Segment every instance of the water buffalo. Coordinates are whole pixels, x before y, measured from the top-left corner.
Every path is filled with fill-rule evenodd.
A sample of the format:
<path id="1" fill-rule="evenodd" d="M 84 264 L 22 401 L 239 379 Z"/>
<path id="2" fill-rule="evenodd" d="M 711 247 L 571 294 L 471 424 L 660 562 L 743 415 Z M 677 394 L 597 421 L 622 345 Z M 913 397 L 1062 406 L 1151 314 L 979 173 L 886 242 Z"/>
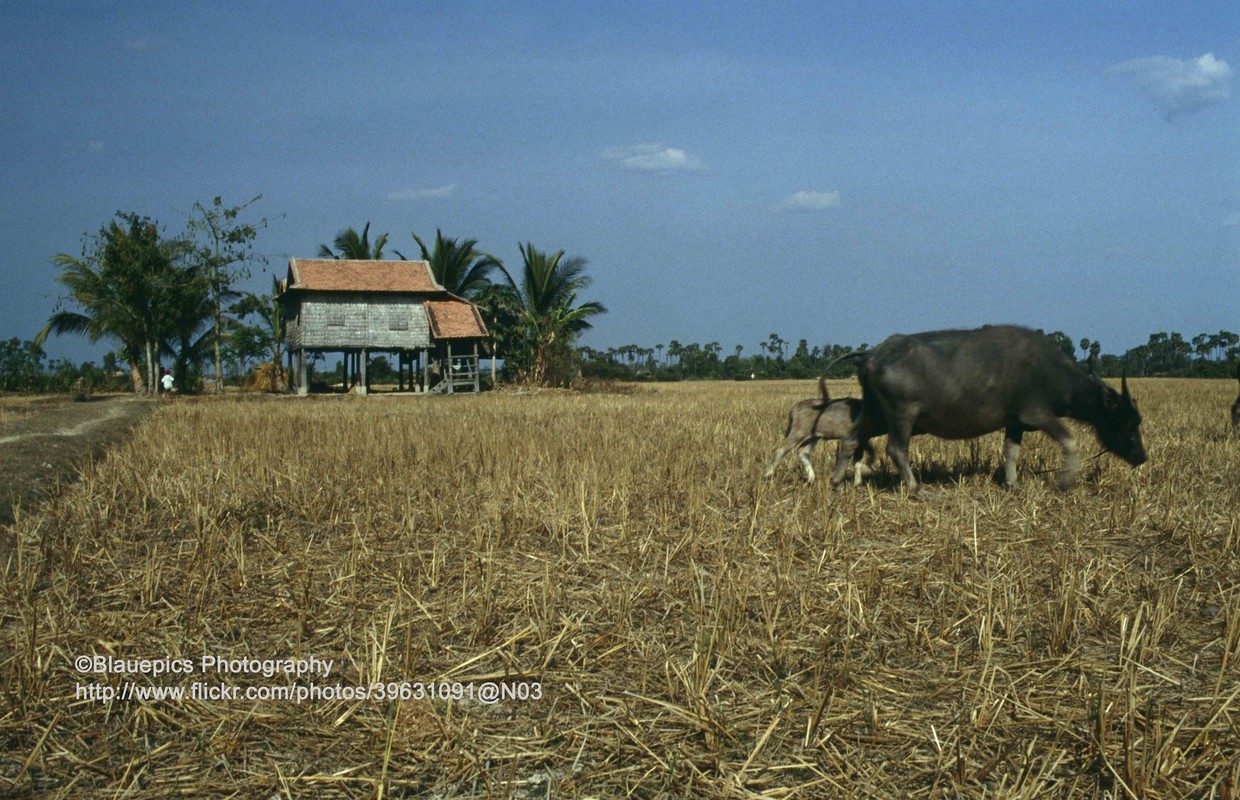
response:
<path id="1" fill-rule="evenodd" d="M 775 452 L 773 460 L 764 473 L 765 477 L 770 478 L 779 462 L 795 448 L 807 482 L 812 483 L 816 477 L 810 458 L 818 440 L 841 439 L 853 429 L 861 413 L 862 401 L 855 398 L 830 399 L 824 378 L 819 377 L 820 397 L 795 402 L 789 413 L 784 440 Z M 854 484 L 860 484 L 862 475 L 870 473 L 877 454 L 867 439 L 856 452 L 854 459 Z M 865 463 L 860 458 L 864 453 Z"/>
<path id="2" fill-rule="evenodd" d="M 1068 417 L 1093 425 L 1102 446 L 1136 467 L 1147 460 L 1140 432 L 1141 418 L 1124 377 L 1120 393 L 1085 371 L 1044 334 L 1020 327 L 996 326 L 974 330 L 951 330 L 892 336 L 873 349 L 860 354 L 859 375 L 863 396 L 863 413 L 853 429 L 841 442 L 831 484 L 840 484 L 856 447 L 871 435 L 888 434 L 887 452 L 897 465 L 904 484 L 914 493 L 919 488 L 909 465 L 908 448 L 911 436 L 926 433 L 948 439 L 968 439 L 1001 429 L 1005 431 L 1004 484 L 1014 487 L 1020 445 L 1025 431 L 1043 430 L 1064 449 L 1064 465 L 1057 475 L 1060 487 L 1071 485 L 1080 467 L 1076 441 L 1059 418 Z"/>

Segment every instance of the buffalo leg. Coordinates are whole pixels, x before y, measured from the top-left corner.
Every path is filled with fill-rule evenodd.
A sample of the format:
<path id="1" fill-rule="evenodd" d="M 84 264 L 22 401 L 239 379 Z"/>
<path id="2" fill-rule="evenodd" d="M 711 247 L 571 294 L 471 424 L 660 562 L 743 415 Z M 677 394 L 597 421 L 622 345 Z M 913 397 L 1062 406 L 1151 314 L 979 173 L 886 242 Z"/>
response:
<path id="1" fill-rule="evenodd" d="M 1017 462 L 1019 457 L 1023 435 L 1023 428 L 1013 426 L 1006 429 L 1004 444 L 1004 485 L 1011 488 L 1017 485 Z"/>
<path id="2" fill-rule="evenodd" d="M 784 457 L 801 443 L 802 439 L 794 437 L 787 437 L 776 450 L 771 463 L 765 471 L 764 476 L 770 478 L 774 473 L 776 467 Z"/>
<path id="3" fill-rule="evenodd" d="M 1057 473 L 1057 483 L 1060 489 L 1065 489 L 1072 485 L 1080 468 L 1080 464 L 1076 442 L 1068 429 L 1057 419 L 1052 419 L 1042 425 L 1042 430 L 1052 437 L 1062 448 L 1064 457 L 1064 465 Z"/>
<path id="4" fill-rule="evenodd" d="M 783 443 L 777 448 L 772 461 L 764 473 L 764 477 L 768 478 L 772 477 L 777 465 L 793 450 L 799 448 L 798 458 L 806 474 L 807 481 L 812 482 L 814 478 L 814 473 L 809 461 L 809 455 L 812 451 L 817 439 L 812 437 L 807 439 L 793 436 L 785 439 Z"/>
<path id="5" fill-rule="evenodd" d="M 854 486 L 861 486 L 863 477 L 874 473 L 874 465 L 877 459 L 875 450 L 871 441 L 866 439 L 858 448 L 853 457 Z"/>
<path id="6" fill-rule="evenodd" d="M 797 457 L 802 467 L 806 482 L 813 483 L 815 479 L 815 472 L 812 466 L 811 457 L 818 440 L 815 438 L 811 438 L 801 446 L 797 453 Z"/>
<path id="7" fill-rule="evenodd" d="M 918 494 L 919 484 L 913 474 L 909 461 L 909 443 L 911 439 L 912 429 L 912 422 L 902 420 L 892 425 L 888 433 L 887 453 L 897 466 L 902 481 L 912 494 Z"/>
<path id="8" fill-rule="evenodd" d="M 862 444 L 860 435 L 854 430 L 841 438 L 838 446 L 836 462 L 831 479 L 831 485 L 836 488 L 842 483 L 854 459 L 854 455 L 858 448 Z"/>

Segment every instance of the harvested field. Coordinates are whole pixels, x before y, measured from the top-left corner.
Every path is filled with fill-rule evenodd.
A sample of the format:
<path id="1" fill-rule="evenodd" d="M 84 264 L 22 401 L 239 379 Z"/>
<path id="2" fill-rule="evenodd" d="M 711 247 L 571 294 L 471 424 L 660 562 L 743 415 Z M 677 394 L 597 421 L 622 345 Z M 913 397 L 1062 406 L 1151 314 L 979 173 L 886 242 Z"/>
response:
<path id="1" fill-rule="evenodd" d="M 761 480 L 793 401 L 816 394 L 814 382 L 662 385 L 619 394 L 210 399 L 159 406 L 136 437 L 85 469 L 82 480 L 0 537 L 0 796 L 31 797 L 890 797 L 1236 797 L 1240 788 L 1240 439 L 1227 432 L 1232 381 L 1133 380 L 1151 461 L 1134 471 L 1082 434 L 1083 476 L 1068 493 L 1050 486 L 1060 451 L 1041 433 L 1026 437 L 1017 492 L 996 486 L 1001 433 L 975 444 L 915 438 L 914 467 L 935 494 L 924 501 L 905 497 L 889 463 L 862 489 L 803 485 L 790 458 L 771 481 Z M 202 656 L 237 660 L 332 659 L 331 674 L 219 673 L 204 669 Z M 321 690 L 305 700 L 192 697 L 195 683 L 256 692 Z M 129 674 L 79 672 L 79 657 L 115 657 Z M 488 704 L 477 699 L 489 684 L 525 693 Z M 137 697 L 150 687 L 182 688 L 187 697 Z M 139 658 L 191 669 L 156 676 Z M 427 698 L 429 681 L 462 699 Z M 856 395 L 856 382 L 838 381 L 832 396 Z M 831 444 L 818 450 L 820 468 L 835 454 Z"/>

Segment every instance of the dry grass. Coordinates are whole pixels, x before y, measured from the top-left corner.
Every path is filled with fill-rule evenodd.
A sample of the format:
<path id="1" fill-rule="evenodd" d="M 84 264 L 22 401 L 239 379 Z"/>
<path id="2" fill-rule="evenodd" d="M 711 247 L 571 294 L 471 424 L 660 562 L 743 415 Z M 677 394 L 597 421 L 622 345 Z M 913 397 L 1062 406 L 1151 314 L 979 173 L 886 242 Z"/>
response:
<path id="1" fill-rule="evenodd" d="M 0 426 L 5 426 L 18 421 L 45 408 L 57 406 L 67 402 L 65 398 L 56 396 L 0 393 Z"/>
<path id="2" fill-rule="evenodd" d="M 768 482 L 759 477 L 780 438 L 788 405 L 817 391 L 812 383 L 671 385 L 631 394 L 222 400 L 165 404 L 129 444 L 87 470 L 77 488 L 3 533 L 0 635 L 0 795 L 51 797 L 859 797 L 1235 797 L 1240 789 L 1240 441 L 1225 432 L 1231 382 L 1134 380 L 1151 461 L 1136 471 L 1109 456 L 1087 464 L 1079 485 L 1063 494 L 1049 485 L 1060 454 L 1044 435 L 1027 436 L 1018 492 L 995 486 L 1001 435 L 971 444 L 915 439 L 915 467 L 937 495 L 919 502 L 900 493 L 890 467 L 866 488 L 837 493 L 799 483 L 791 460 Z M 132 658 L 313 655 L 337 660 L 331 682 L 533 680 L 543 685 L 539 702 L 95 702 L 76 699 L 75 655 L 108 653 Z M 833 395 L 856 394 L 854 382 L 835 382 Z M 176 686 L 187 679 L 164 676 L 139 682 Z"/>
<path id="3" fill-rule="evenodd" d="M 50 409 L 61 408 L 76 402 L 71 394 L 45 395 L 0 392 L 0 433 L 5 427 L 21 422 Z M 134 396 L 130 393 L 110 392 L 94 392 L 89 396 L 94 401 L 113 398 L 130 399 Z"/>

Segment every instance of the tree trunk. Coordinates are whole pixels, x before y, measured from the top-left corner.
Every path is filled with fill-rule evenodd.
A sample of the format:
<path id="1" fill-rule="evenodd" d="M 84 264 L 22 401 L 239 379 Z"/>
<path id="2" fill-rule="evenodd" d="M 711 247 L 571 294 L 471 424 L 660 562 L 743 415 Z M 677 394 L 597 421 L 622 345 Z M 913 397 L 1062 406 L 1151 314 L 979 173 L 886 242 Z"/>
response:
<path id="1" fill-rule="evenodd" d="M 146 389 L 138 360 L 131 355 L 127 359 L 133 388 L 136 395 L 141 395 L 146 393 Z"/>
<path id="2" fill-rule="evenodd" d="M 152 394 L 158 391 L 157 379 L 155 375 L 154 349 L 152 341 L 148 339 L 145 343 L 147 370 L 147 394 Z"/>
<path id="3" fill-rule="evenodd" d="M 214 340 L 213 344 L 215 376 L 215 390 L 217 394 L 223 392 L 221 338 L 222 294 L 217 266 L 213 284 L 215 290 L 214 305 Z M 219 255 L 217 242 L 216 249 L 217 264 Z"/>

